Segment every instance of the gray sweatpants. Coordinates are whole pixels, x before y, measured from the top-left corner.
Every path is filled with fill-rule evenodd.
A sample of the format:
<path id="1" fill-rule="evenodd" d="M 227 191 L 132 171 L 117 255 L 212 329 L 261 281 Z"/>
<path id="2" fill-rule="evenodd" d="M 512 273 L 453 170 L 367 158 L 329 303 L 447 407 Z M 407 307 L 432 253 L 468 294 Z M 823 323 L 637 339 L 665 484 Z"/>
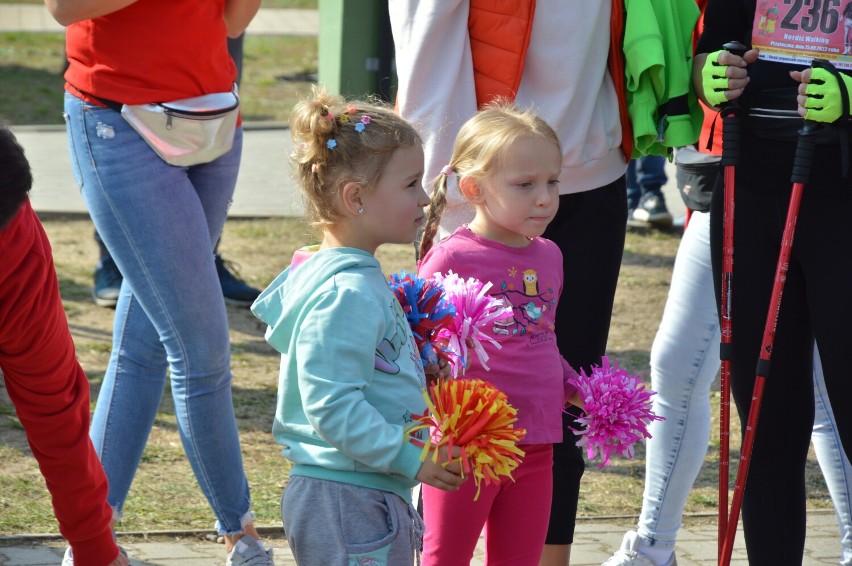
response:
<path id="1" fill-rule="evenodd" d="M 423 523 L 416 510 L 408 503 L 394 493 L 344 483 L 292 475 L 282 497 L 281 514 L 288 543 L 299 566 L 412 566 L 422 544 Z"/>

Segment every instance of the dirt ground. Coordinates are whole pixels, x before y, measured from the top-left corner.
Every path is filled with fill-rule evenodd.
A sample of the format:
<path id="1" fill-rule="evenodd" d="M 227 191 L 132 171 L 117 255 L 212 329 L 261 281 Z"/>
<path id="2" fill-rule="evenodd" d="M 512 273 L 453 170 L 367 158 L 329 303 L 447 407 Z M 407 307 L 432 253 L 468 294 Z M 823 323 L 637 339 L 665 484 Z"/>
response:
<path id="1" fill-rule="evenodd" d="M 235 408 L 258 524 L 278 524 L 278 499 L 286 480 L 287 466 L 269 431 L 274 412 L 279 356 L 263 341 L 264 326 L 245 308 L 229 307 Z M 649 352 L 662 312 L 680 235 L 676 229 L 670 232 L 632 231 L 628 234 L 609 341 L 609 355 L 633 373 L 647 376 Z M 178 528 L 210 528 L 209 513 L 189 470 L 177 435 L 171 401 L 167 391 L 126 507 L 128 512 L 121 529 L 127 531 Z M 110 355 L 113 310 L 95 306 L 91 299 L 91 275 L 98 257 L 90 220 L 85 217 L 46 216 L 44 222 L 53 247 L 64 304 L 81 362 L 91 380 L 93 402 Z M 0 477 L 0 532 L 56 532 L 48 502 L 20 426 L 10 409 L 5 390 L 0 392 L 0 443 L 0 458 L 4 462 Z M 262 289 L 286 266 L 293 250 L 312 241 L 312 237 L 299 219 L 228 220 L 220 249 L 224 257 L 234 263 L 242 277 Z M 583 480 L 579 514 L 583 516 L 635 516 L 640 509 L 644 475 L 644 449 L 639 446 L 634 460 L 617 459 L 611 467 L 599 471 L 595 463 L 589 463 Z M 705 465 L 686 510 L 690 513 L 714 513 L 717 499 L 717 449 L 710 445 Z M 386 246 L 378 254 L 386 273 L 414 269 L 411 246 Z M 808 504 L 819 508 L 830 505 L 815 462 L 811 471 L 812 496 Z M 718 425 L 714 423 L 711 445 L 718 445 Z M 732 432 L 732 445 L 739 433 Z M 717 393 L 712 402 L 718 407 Z"/>

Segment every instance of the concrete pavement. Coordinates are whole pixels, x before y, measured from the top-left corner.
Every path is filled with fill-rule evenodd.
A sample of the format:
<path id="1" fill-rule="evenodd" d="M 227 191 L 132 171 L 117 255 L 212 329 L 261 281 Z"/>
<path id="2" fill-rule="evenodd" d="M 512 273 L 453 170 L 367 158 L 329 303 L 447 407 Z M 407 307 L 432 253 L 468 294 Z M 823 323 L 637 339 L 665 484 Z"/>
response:
<path id="1" fill-rule="evenodd" d="M 119 541 L 128 552 L 133 566 L 210 566 L 224 563 L 224 548 L 211 533 L 138 533 L 133 536 L 119 535 Z M 579 519 L 572 551 L 571 566 L 598 566 L 620 547 L 623 534 L 635 525 L 635 518 L 607 518 Z M 0 537 L 0 566 L 56 566 L 60 562 L 65 546 L 63 541 L 55 537 L 39 537 L 23 535 L 19 537 Z M 708 566 L 716 563 L 716 528 L 712 517 L 687 517 L 678 537 L 677 556 L 679 566 Z M 808 514 L 808 534 L 803 565 L 810 566 L 837 564 L 840 550 L 837 524 L 833 513 L 828 511 L 813 511 Z M 265 542 L 274 547 L 276 566 L 296 566 L 279 528 L 268 528 L 262 532 Z M 736 539 L 731 565 L 747 566 L 747 561 L 741 532 Z M 482 539 L 470 565 L 482 566 L 484 555 Z"/>

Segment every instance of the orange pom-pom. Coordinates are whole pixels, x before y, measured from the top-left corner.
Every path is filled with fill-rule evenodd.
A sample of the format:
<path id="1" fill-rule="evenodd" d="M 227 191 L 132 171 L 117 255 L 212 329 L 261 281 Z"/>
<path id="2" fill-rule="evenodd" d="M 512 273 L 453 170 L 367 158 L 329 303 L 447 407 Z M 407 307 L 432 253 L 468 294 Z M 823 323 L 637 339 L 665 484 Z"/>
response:
<path id="1" fill-rule="evenodd" d="M 445 446 L 450 450 L 456 446 L 460 448 L 463 472 L 472 474 L 477 490 L 474 500 L 478 498 L 482 482 L 488 485 L 499 481 L 499 476 L 511 477 L 512 471 L 517 467 L 525 453 L 517 445 L 525 434 L 525 430 L 513 428 L 516 421 L 516 411 L 508 402 L 506 395 L 488 382 L 477 379 L 455 379 L 436 382 L 430 389 L 431 396 L 423 391 L 429 410 L 424 416 L 418 416 L 410 432 L 429 428 L 431 445 L 437 448 Z M 421 458 L 425 459 L 430 449 L 430 443 L 426 443 Z M 438 451 L 434 450 L 433 458 L 437 462 Z"/>

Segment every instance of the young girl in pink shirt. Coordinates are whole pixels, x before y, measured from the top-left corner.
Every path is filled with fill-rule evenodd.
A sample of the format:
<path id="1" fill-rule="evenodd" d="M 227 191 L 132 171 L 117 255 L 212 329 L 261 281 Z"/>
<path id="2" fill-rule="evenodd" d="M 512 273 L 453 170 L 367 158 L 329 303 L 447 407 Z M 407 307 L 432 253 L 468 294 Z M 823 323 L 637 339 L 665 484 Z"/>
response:
<path id="1" fill-rule="evenodd" d="M 489 350 L 488 372 L 474 355 L 464 375 L 484 379 L 506 393 L 518 416 L 517 427 L 527 430 L 521 445 L 526 454 L 513 476 L 496 485 L 483 485 L 476 501 L 474 482 L 468 482 L 455 492 L 446 492 L 427 486 L 422 486 L 425 530 L 423 566 L 469 565 L 483 526 L 486 534 L 486 565 L 537 566 L 547 534 L 552 492 L 552 445 L 563 440 L 562 407 L 575 392 L 564 384 L 574 371 L 559 353 L 554 332 L 554 316 L 563 284 L 562 253 L 554 243 L 540 236 L 554 217 L 559 203 L 558 179 L 561 171 L 561 146 L 552 128 L 530 111 L 522 111 L 504 103 L 486 107 L 466 122 L 456 138 L 452 158 L 436 180 L 420 250 L 419 276 L 426 277 L 451 271 L 466 279 L 470 277 L 493 284 L 489 293 L 513 309 L 513 317 L 497 322 L 490 330 L 502 347 Z M 432 247 L 450 182 L 457 182 L 461 192 L 475 210 L 475 218 Z"/>

